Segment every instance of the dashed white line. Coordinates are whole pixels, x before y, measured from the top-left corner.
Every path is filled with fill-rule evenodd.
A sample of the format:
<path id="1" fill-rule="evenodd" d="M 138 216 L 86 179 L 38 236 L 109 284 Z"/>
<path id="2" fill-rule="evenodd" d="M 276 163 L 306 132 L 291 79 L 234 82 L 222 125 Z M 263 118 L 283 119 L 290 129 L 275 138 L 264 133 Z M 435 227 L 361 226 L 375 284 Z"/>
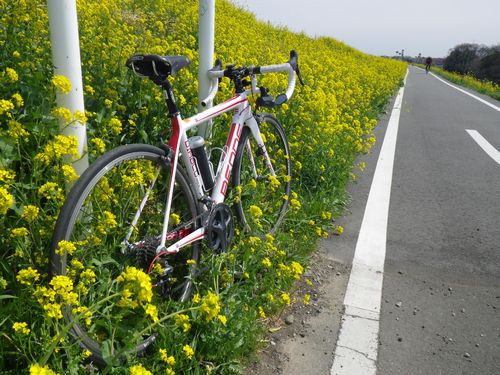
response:
<path id="1" fill-rule="evenodd" d="M 398 92 L 388 125 L 378 160 L 367 203 L 356 247 L 350 276 L 344 301 L 345 310 L 335 352 L 334 362 L 330 371 L 330 375 L 356 375 L 361 374 L 368 375 L 376 373 L 376 365 L 378 344 L 379 324 L 386 245 L 387 226 L 393 168 L 399 120 L 404 90 L 404 85 Z"/>
<path id="2" fill-rule="evenodd" d="M 477 143 L 491 158 L 499 164 L 500 164 L 500 152 L 485 139 L 478 131 L 474 130 L 466 129 L 466 131 Z"/>

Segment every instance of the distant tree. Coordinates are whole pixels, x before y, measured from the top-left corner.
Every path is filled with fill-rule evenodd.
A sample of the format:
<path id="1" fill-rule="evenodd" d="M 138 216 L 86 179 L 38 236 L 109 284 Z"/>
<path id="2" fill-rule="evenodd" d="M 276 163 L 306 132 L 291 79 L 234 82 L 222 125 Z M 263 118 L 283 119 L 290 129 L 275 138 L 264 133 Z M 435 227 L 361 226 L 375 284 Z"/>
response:
<path id="1" fill-rule="evenodd" d="M 490 47 L 482 45 L 465 43 L 456 46 L 450 50 L 449 54 L 444 61 L 443 68 L 446 70 L 463 74 L 471 74 L 477 78 L 494 82 L 500 85 L 500 45 Z"/>
<path id="2" fill-rule="evenodd" d="M 481 58 L 478 68 L 477 73 L 477 78 L 488 80 L 500 84 L 500 45 L 497 45 L 488 49 L 488 53 Z"/>
<path id="3" fill-rule="evenodd" d="M 474 73 L 474 67 L 478 65 L 478 61 L 480 58 L 481 48 L 479 45 L 475 44 L 464 43 L 456 46 L 450 50 L 449 55 L 445 58 L 443 66 L 444 69 L 449 71 L 456 72 L 462 74 Z"/>

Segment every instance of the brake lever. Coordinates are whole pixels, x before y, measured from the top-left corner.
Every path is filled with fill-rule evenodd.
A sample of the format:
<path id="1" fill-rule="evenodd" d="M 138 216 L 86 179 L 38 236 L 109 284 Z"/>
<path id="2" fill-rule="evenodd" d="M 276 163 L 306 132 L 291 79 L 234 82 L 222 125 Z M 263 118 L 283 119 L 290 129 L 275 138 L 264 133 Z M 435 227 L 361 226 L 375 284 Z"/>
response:
<path id="1" fill-rule="evenodd" d="M 305 85 L 302 78 L 300 70 L 298 63 L 295 70 L 295 71 L 299 80 L 299 81 L 302 86 L 306 86 Z"/>

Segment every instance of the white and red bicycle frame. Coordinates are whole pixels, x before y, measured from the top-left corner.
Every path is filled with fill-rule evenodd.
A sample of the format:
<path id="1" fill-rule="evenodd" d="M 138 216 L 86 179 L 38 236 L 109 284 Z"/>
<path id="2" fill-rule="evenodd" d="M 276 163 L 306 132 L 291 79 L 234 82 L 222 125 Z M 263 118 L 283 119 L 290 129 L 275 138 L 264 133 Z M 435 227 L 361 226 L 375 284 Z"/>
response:
<path id="1" fill-rule="evenodd" d="M 223 202 L 229 185 L 232 168 L 243 126 L 249 126 L 259 146 L 263 149 L 266 159 L 269 160 L 257 123 L 251 111 L 246 92 L 244 92 L 203 112 L 183 120 L 179 114 L 172 119 L 172 134 L 169 144 L 170 148 L 174 151 L 172 157 L 172 176 L 175 176 L 178 166 L 179 158 L 182 158 L 196 200 L 204 196 L 202 178 L 189 144 L 187 131 L 211 119 L 229 111 L 233 111 L 232 123 L 228 138 L 223 150 L 222 159 L 218 168 L 218 172 L 215 178 L 215 183 L 210 197 L 214 204 Z M 175 179 L 173 177 L 170 182 L 168 198 L 160 244 L 157 253 L 161 252 L 172 253 L 178 252 L 181 248 L 195 241 L 203 239 L 205 235 L 205 227 L 199 228 L 168 247 L 165 247 L 167 236 L 169 219 Z"/>
<path id="2" fill-rule="evenodd" d="M 215 204 L 224 202 L 225 197 L 230 181 L 232 169 L 243 127 L 247 126 L 261 151 L 270 170 L 271 175 L 275 176 L 273 167 L 260 132 L 258 124 L 252 113 L 247 95 L 259 92 L 255 75 L 251 75 L 251 88 L 224 102 L 184 120 L 179 113 L 171 119 L 172 133 L 168 146 L 173 150 L 172 161 L 172 171 L 160 243 L 156 251 L 157 255 L 176 253 L 183 247 L 204 238 L 207 230 L 203 226 L 189 233 L 176 233 L 169 235 L 168 228 L 176 174 L 180 157 L 185 167 L 192 190 L 197 201 L 205 195 L 202 178 L 188 140 L 187 131 L 194 128 L 207 121 L 229 111 L 233 111 L 232 124 L 215 177 L 215 183 L 210 196 L 211 201 Z M 286 100 L 292 96 L 295 85 L 295 71 L 289 63 L 264 66 L 259 69 L 261 74 L 283 71 L 288 72 L 288 86 L 286 92 Z M 223 76 L 223 71 L 209 71 L 209 77 L 213 78 L 212 87 L 208 96 L 202 103 L 212 101 L 216 94 L 218 86 L 217 79 Z M 255 179 L 257 174 L 249 142 L 246 146 Z M 132 228 L 135 226 L 149 194 L 147 193 L 132 224 Z M 177 239 L 179 240 L 167 247 L 165 242 Z"/>

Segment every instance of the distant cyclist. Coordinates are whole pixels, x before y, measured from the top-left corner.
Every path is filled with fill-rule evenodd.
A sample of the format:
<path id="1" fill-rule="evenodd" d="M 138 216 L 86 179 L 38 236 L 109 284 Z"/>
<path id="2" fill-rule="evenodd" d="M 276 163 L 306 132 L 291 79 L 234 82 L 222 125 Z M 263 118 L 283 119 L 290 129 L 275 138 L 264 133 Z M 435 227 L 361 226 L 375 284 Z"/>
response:
<path id="1" fill-rule="evenodd" d="M 426 73 L 428 73 L 431 67 L 432 63 L 432 59 L 431 57 L 427 57 L 425 61 L 426 65 L 425 66 Z"/>

